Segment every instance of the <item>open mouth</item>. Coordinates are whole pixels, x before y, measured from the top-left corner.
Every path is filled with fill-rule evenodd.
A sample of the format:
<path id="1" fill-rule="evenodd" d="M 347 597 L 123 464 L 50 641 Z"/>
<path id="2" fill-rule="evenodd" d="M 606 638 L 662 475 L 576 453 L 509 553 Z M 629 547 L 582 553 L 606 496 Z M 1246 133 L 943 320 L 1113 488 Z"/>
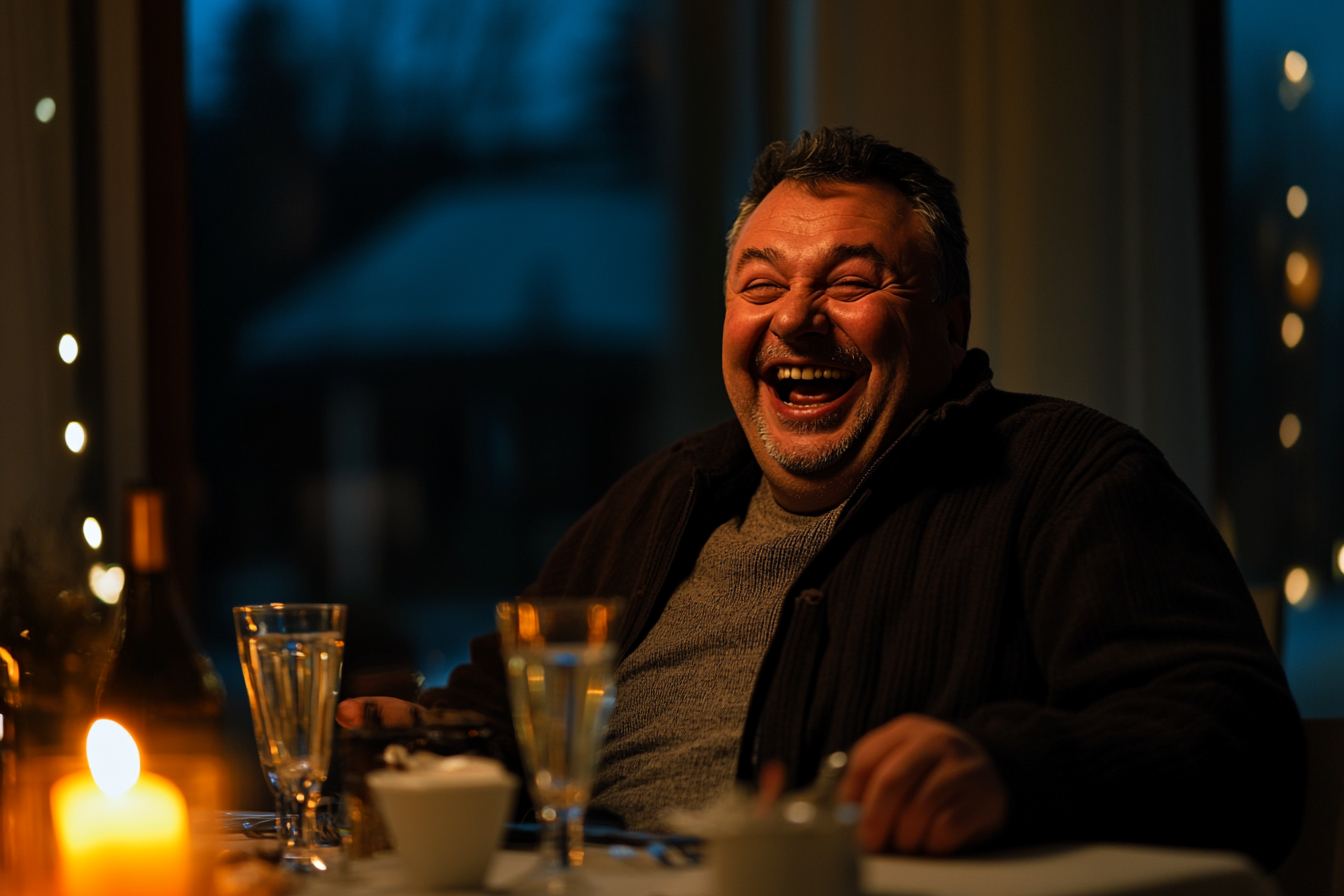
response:
<path id="1" fill-rule="evenodd" d="M 764 373 L 764 381 L 773 388 L 780 401 L 791 406 L 801 408 L 815 408 L 829 404 L 843 397 L 855 383 L 856 375 L 853 371 L 835 367 L 817 365 L 795 366 L 784 364 L 769 368 Z"/>

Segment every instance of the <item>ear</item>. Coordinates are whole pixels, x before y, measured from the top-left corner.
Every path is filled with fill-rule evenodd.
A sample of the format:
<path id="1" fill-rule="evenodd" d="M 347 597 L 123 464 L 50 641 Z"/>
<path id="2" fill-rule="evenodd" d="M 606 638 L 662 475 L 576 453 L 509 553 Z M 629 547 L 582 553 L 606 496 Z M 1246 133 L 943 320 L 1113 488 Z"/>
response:
<path id="1" fill-rule="evenodd" d="M 944 307 L 949 347 L 953 352 L 955 364 L 959 364 L 967 352 L 971 312 L 968 294 L 958 294 L 946 300 Z"/>

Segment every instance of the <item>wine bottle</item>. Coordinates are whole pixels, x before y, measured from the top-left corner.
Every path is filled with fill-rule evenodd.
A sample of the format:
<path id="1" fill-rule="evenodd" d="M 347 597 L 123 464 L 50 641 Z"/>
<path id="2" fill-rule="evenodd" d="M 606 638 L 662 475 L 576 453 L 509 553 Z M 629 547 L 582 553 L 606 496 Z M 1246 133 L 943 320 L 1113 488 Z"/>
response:
<path id="1" fill-rule="evenodd" d="M 219 750 L 225 702 L 223 686 L 211 662 L 198 647 L 170 565 L 165 536 L 164 494 L 158 489 L 134 486 L 126 491 L 126 534 L 129 563 L 114 643 L 121 642 L 98 685 L 98 715 L 122 723 L 149 750 L 170 753 L 211 753 Z"/>

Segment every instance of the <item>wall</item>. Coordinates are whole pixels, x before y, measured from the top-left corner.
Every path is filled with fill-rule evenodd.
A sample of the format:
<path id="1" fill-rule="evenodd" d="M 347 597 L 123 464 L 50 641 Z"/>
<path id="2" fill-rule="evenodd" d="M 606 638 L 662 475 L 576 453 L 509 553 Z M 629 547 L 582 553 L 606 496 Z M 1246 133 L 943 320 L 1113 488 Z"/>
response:
<path id="1" fill-rule="evenodd" d="M 75 329 L 73 148 L 65 3 L 0 4 L 0 526 L 22 519 L 49 520 L 64 513 L 76 495 L 82 462 L 63 445 L 62 430 L 75 413 L 75 373 L 58 359 L 57 346 L 61 334 Z M 39 121 L 34 109 L 44 96 L 56 100 L 55 115 L 46 123 Z"/>
<path id="2" fill-rule="evenodd" d="M 973 311 L 972 344 L 988 349 L 1000 388 L 1064 396 L 1092 405 L 1139 428 L 1155 442 L 1208 508 L 1214 499 L 1211 423 L 1199 221 L 1193 2 L 1021 0 L 1010 4 L 987 0 L 798 0 L 811 8 L 815 81 L 794 103 L 813 124 L 851 124 L 927 157 L 958 184 L 970 241 Z"/>
<path id="3" fill-rule="evenodd" d="M 103 0 L 97 4 L 13 3 L 0 5 L 0 422 L 0 527 L 59 525 L 75 533 L 86 514 L 100 519 L 105 535 L 104 556 L 119 557 L 119 486 L 145 475 L 144 327 L 140 191 L 138 3 Z M 89 436 L 82 454 L 72 454 L 63 443 L 63 428 L 72 420 L 82 422 Z M 63 333 L 75 334 L 81 349 L 73 365 L 62 363 L 56 349 Z M 43 97 L 55 100 L 55 115 L 44 124 L 34 112 Z"/>

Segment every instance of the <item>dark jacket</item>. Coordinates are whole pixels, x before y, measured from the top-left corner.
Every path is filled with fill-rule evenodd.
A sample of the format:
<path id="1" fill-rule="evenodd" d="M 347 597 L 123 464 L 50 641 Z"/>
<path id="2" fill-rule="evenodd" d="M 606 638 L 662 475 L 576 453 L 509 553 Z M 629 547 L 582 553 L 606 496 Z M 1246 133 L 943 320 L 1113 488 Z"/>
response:
<path id="1" fill-rule="evenodd" d="M 1008 787 L 1010 816 L 1000 843 L 1108 840 L 1232 848 L 1275 866 L 1296 840 L 1304 786 L 1305 751 L 1299 714 L 1236 564 L 1199 503 L 1152 444 L 1133 429 L 1075 402 L 995 391 L 985 354 L 972 351 L 940 405 L 921 414 L 870 470 L 848 501 L 830 540 L 791 588 L 752 696 L 738 775 L 751 779 L 760 761 L 782 758 L 797 785 L 811 779 L 822 757 L 904 712 L 920 712 L 958 725 L 985 745 Z M 739 424 L 729 422 L 681 441 L 628 473 L 559 543 L 529 594 L 626 596 L 629 606 L 618 631 L 622 658 L 637 645 L 715 527 L 743 509 L 762 476 Z M 475 641 L 470 664 L 453 671 L 447 696 L 453 705 L 485 712 L 507 730 L 509 718 L 497 637 Z"/>

